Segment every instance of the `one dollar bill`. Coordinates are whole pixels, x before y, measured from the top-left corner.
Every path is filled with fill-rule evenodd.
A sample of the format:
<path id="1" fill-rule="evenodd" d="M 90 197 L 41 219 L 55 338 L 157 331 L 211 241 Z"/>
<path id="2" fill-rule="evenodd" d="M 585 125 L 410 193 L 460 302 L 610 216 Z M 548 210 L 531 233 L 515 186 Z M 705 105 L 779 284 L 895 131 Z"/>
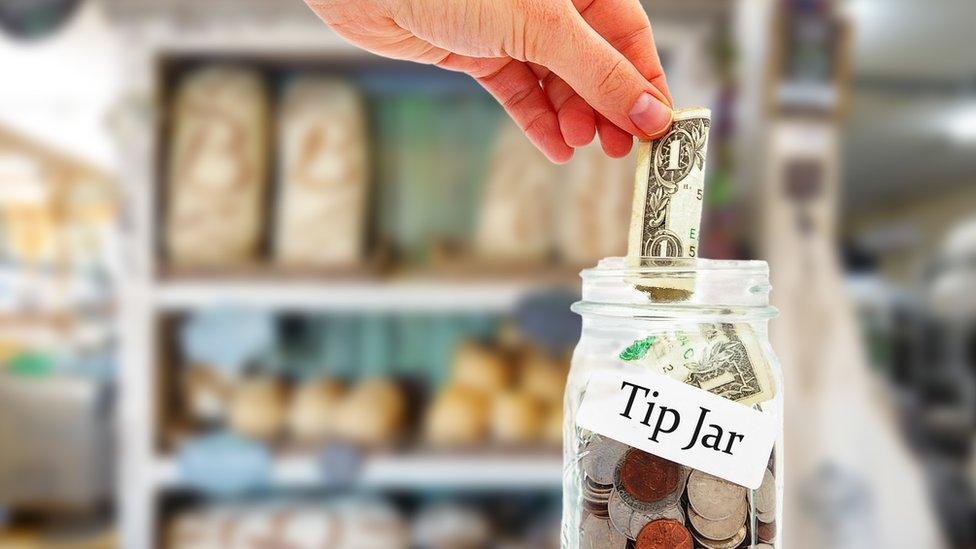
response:
<path id="1" fill-rule="evenodd" d="M 695 258 L 698 252 L 704 190 L 705 165 L 711 116 L 710 110 L 702 107 L 675 110 L 671 131 L 657 140 L 639 142 L 631 221 L 628 242 L 628 265 L 632 267 L 646 266 L 651 258 Z M 637 285 L 643 290 L 648 290 L 653 297 L 671 300 L 687 297 L 693 288 L 693 280 L 674 280 L 643 281 Z"/>
<path id="2" fill-rule="evenodd" d="M 675 379 L 745 405 L 750 405 L 767 401 L 775 397 L 775 381 L 772 376 L 772 370 L 760 345 L 759 339 L 749 324 L 705 323 L 683 330 L 676 330 L 655 334 L 634 342 L 619 355 L 620 359 L 638 366 L 647 368 Z"/>

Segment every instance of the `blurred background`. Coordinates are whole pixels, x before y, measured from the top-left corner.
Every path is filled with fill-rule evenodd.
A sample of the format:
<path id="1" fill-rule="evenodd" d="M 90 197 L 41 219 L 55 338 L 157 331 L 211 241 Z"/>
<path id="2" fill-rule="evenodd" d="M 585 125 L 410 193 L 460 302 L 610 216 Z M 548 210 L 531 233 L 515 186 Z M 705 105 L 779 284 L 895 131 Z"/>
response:
<path id="1" fill-rule="evenodd" d="M 0 0 L 0 507 L 0 548 L 69 547 L 557 547 L 560 506 L 562 386 L 580 323 L 567 309 L 579 292 L 578 270 L 625 251 L 634 159 L 609 160 L 595 147 L 578 150 L 572 163 L 555 168 L 536 153 L 490 97 L 465 76 L 374 57 L 342 43 L 297 0 Z M 674 97 L 680 105 L 709 105 L 713 111 L 702 256 L 761 259 L 771 262 L 778 319 L 772 337 L 788 380 L 787 462 L 790 521 L 781 534 L 792 546 L 881 547 L 869 531 L 934 529 L 947 547 L 976 547 L 976 459 L 976 70 L 970 44 L 976 6 L 971 0 L 646 0 Z M 896 523 L 883 512 L 884 488 L 869 471 L 887 468 L 917 490 L 896 503 L 919 519 Z M 826 404 L 854 408 L 843 435 L 806 429 Z M 876 448 L 858 432 L 888 433 Z"/>

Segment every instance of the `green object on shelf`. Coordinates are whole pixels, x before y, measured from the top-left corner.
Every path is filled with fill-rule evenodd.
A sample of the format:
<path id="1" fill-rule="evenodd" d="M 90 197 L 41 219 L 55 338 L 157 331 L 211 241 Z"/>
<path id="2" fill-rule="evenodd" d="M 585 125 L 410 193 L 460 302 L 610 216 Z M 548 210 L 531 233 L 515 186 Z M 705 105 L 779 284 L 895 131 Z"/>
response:
<path id="1" fill-rule="evenodd" d="M 17 355 L 10 361 L 8 369 L 12 375 L 24 377 L 46 377 L 52 374 L 55 370 L 55 361 L 53 357 L 39 353 L 32 353 L 28 352 Z"/>

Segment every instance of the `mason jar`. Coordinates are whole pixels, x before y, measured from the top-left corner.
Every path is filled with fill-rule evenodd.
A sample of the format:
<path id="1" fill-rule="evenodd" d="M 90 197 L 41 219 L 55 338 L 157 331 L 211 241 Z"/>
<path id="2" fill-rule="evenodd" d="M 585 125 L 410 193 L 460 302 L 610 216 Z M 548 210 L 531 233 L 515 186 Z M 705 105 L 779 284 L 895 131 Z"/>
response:
<path id="1" fill-rule="evenodd" d="M 643 259 L 640 267 L 629 267 L 624 258 L 606 258 L 594 268 L 583 271 L 582 299 L 572 309 L 582 316 L 582 336 L 575 350 L 565 396 L 563 507 L 561 540 L 563 549 L 760 548 L 779 547 L 778 532 L 782 527 L 783 475 L 783 375 L 768 340 L 767 323 L 777 312 L 769 304 L 768 264 L 758 261 L 721 261 L 697 259 Z"/>

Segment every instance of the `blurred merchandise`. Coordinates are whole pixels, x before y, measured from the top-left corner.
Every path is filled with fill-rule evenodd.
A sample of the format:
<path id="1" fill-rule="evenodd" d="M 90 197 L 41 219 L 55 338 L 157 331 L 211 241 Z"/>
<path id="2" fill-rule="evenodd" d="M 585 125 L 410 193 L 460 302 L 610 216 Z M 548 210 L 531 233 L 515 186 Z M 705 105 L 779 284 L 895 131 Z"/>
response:
<path id="1" fill-rule="evenodd" d="M 485 498 L 456 497 L 407 498 L 369 497 L 332 497 L 313 502 L 306 499 L 280 497 L 268 502 L 245 500 L 239 502 L 198 504 L 176 512 L 168 523 L 165 536 L 167 548 L 228 549 L 264 546 L 327 549 L 388 549 L 410 547 L 420 549 L 474 549 L 488 547 L 529 547 L 548 549 L 559 547 L 558 531 L 552 528 L 551 498 L 540 498 L 513 493 Z"/>
<path id="2" fill-rule="evenodd" d="M 505 123 L 498 137 L 487 178 L 487 186 L 481 212 L 477 240 L 478 253 L 487 257 L 516 262 L 541 263 L 547 260 L 552 252 L 556 214 L 553 199 L 559 177 L 559 169 L 530 144 L 520 128 L 513 123 Z"/>
<path id="3" fill-rule="evenodd" d="M 111 419 L 111 395 L 97 380 L 72 378 L 43 371 L 23 371 L 19 373 L 0 373 L 0 460 L 0 506 L 22 509 L 84 509 L 104 503 L 110 497 L 113 486 L 114 440 Z"/>
<path id="4" fill-rule="evenodd" d="M 255 259 L 261 239 L 265 213 L 264 203 L 269 193 L 267 176 L 269 127 L 267 93 L 260 75 L 248 69 L 229 66 L 210 66 L 188 73 L 180 83 L 172 111 L 172 140 L 168 166 L 167 222 L 166 241 L 169 257 L 175 264 L 190 267 L 240 265 Z"/>
<path id="5" fill-rule="evenodd" d="M 280 110 L 279 165 L 279 206 L 275 217 L 278 225 L 275 233 L 277 262 L 293 266 L 322 267 L 355 265 L 363 260 L 367 208 L 367 194 L 370 176 L 367 153 L 369 144 L 362 98 L 354 87 L 339 79 L 296 78 L 289 84 Z"/>

